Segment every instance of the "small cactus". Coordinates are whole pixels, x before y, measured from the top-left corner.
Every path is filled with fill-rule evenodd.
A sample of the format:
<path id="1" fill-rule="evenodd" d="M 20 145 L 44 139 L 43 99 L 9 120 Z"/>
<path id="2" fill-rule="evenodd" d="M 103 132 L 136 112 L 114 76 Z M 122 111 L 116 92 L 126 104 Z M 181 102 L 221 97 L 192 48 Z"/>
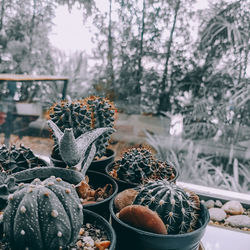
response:
<path id="1" fill-rule="evenodd" d="M 39 250 L 46 249 L 63 249 L 76 240 L 81 227 L 83 223 L 83 215 L 81 202 L 74 188 L 68 183 L 61 180 L 63 179 L 52 176 L 42 181 L 36 179 L 30 184 L 26 184 L 20 183 L 17 191 L 9 195 L 8 204 L 4 212 L 3 219 L 5 237 L 10 244 L 12 249 L 35 249 Z"/>
<path id="2" fill-rule="evenodd" d="M 7 203 L 7 201 L 9 194 L 13 193 L 17 188 L 16 182 L 14 177 L 10 176 L 3 172 L 0 172 L 0 209 L 1 211 L 6 207 Z"/>
<path id="3" fill-rule="evenodd" d="M 199 215 L 200 205 L 199 197 L 192 192 L 188 192 L 173 184 L 165 180 L 157 180 L 159 181 L 150 182 L 141 187 L 133 203 L 135 205 L 141 205 L 146 206 L 157 213 L 165 224 L 168 234 L 181 234 L 195 230 L 197 223 Z"/>
<path id="4" fill-rule="evenodd" d="M 87 132 L 83 134 L 77 138 L 74 137 L 73 130 L 72 128 L 66 128 L 63 133 L 57 125 L 52 121 L 48 121 L 49 126 L 53 130 L 54 136 L 59 147 L 60 154 L 67 166 L 73 169 L 81 170 L 84 176 L 86 172 L 93 159 L 96 152 L 96 140 L 105 133 L 110 135 L 115 130 L 111 128 L 98 128 Z"/>
<path id="5" fill-rule="evenodd" d="M 107 127 L 111 128 L 114 126 L 115 114 L 115 109 L 113 104 L 107 99 L 95 96 L 93 96 L 80 100 L 71 102 L 67 101 L 62 101 L 53 105 L 50 109 L 50 116 L 51 120 L 58 126 L 61 131 L 63 131 L 67 128 L 72 128 L 74 136 L 76 139 L 83 134 L 94 129 L 98 128 Z M 99 137 L 96 144 L 96 150 L 95 157 L 101 157 L 105 155 L 106 149 L 109 143 L 110 135 L 106 133 Z M 58 159 L 60 160 L 60 155 L 58 152 L 58 147 L 56 142 L 55 144 L 54 152 L 53 155 L 58 155 Z"/>
<path id="6" fill-rule="evenodd" d="M 47 164 L 36 156 L 34 154 L 30 148 L 27 148 L 22 144 L 21 143 L 19 149 L 18 147 L 17 149 L 15 145 L 13 145 L 9 148 L 7 148 L 4 144 L 0 149 L 0 163 L 1 171 L 3 171 L 9 174 L 21 171 L 27 169 L 39 166 L 46 166 Z"/>
<path id="7" fill-rule="evenodd" d="M 144 146 L 134 147 L 129 149 L 123 153 L 121 158 L 115 162 L 114 169 L 117 169 L 116 172 L 118 179 L 133 183 L 140 184 L 145 183 L 151 180 L 166 179 L 170 181 L 176 178 L 176 170 L 173 165 L 165 161 L 164 162 L 156 159 L 153 155 L 150 149 Z"/>

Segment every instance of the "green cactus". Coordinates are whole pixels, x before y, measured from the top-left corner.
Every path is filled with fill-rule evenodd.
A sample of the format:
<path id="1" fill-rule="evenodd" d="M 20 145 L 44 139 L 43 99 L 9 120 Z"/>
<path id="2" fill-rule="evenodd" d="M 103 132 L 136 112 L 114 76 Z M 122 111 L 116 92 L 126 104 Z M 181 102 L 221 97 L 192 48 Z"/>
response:
<path id="1" fill-rule="evenodd" d="M 116 162 L 116 166 L 118 166 L 117 173 L 117 177 L 122 180 L 134 183 L 138 183 L 138 184 L 143 182 L 150 177 L 153 173 L 153 165 L 155 164 L 155 160 L 152 155 L 152 154 L 149 150 L 144 147 L 133 147 L 124 152 L 121 158 L 122 159 L 117 160 Z"/>
<path id="2" fill-rule="evenodd" d="M 16 182 L 14 177 L 12 176 L 10 176 L 3 172 L 0 172 L 0 209 L 1 211 L 6 207 L 7 203 L 7 201 L 9 194 L 13 193 L 17 188 Z"/>
<path id="3" fill-rule="evenodd" d="M 48 121 L 48 124 L 53 131 L 56 142 L 58 144 L 59 150 L 63 160 L 67 165 L 69 167 L 73 169 L 80 170 L 84 176 L 93 159 L 95 155 L 96 151 L 96 142 L 98 138 L 104 134 L 108 134 L 109 135 L 115 131 L 111 128 L 100 128 L 94 129 L 83 134 L 77 138 L 75 138 L 72 128 L 66 128 L 63 133 L 57 125 L 52 121 Z"/>
<path id="4" fill-rule="evenodd" d="M 157 213 L 163 221 L 167 229 L 167 234 L 180 234 L 193 231 L 196 227 L 199 215 L 200 206 L 199 197 L 193 193 L 185 191 L 174 184 L 169 182 L 165 180 L 157 180 L 159 181 L 150 182 L 141 187 L 135 199 L 133 204 L 146 206 Z"/>
<path id="5" fill-rule="evenodd" d="M 127 150 L 123 153 L 121 158 L 115 162 L 114 169 L 117 169 L 116 173 L 118 178 L 125 181 L 138 184 L 145 183 L 151 180 L 164 179 L 171 180 L 175 179 L 176 175 L 176 170 L 172 164 L 158 160 L 154 157 L 150 149 L 144 146 L 134 147 Z"/>
<path id="6" fill-rule="evenodd" d="M 36 179 L 30 184 L 19 184 L 18 190 L 13 194 L 9 195 L 8 204 L 4 212 L 3 218 L 4 228 L 4 232 L 6 239 L 10 244 L 12 249 L 32 249 L 36 250 L 45 249 L 63 249 L 76 240 L 81 227 L 83 223 L 82 205 L 74 188 L 68 183 L 61 180 L 63 179 L 52 176 L 42 181 Z"/>
<path id="7" fill-rule="evenodd" d="M 36 156 L 34 154 L 30 148 L 26 148 L 23 144 L 20 144 L 20 148 L 16 148 L 16 147 L 17 146 L 13 145 L 9 148 L 7 148 L 4 144 L 0 149 L 0 165 L 1 171 L 3 171 L 9 174 L 21 171 L 27 169 L 39 166 L 47 166 L 46 162 L 42 160 Z"/>
<path id="8" fill-rule="evenodd" d="M 77 138 L 88 131 L 90 131 L 97 128 L 108 127 L 112 128 L 114 126 L 115 114 L 115 109 L 113 104 L 108 99 L 92 96 L 87 98 L 80 100 L 72 102 L 62 101 L 56 104 L 50 108 L 50 116 L 51 120 L 58 126 L 61 131 L 63 131 L 67 128 L 72 128 L 73 130 L 74 137 Z M 98 138 L 96 145 L 96 150 L 95 157 L 101 157 L 105 155 L 106 149 L 109 143 L 110 135 L 106 133 Z M 60 161 L 60 155 L 57 143 L 55 141 L 55 147 L 53 150 L 53 156 L 57 156 Z"/>

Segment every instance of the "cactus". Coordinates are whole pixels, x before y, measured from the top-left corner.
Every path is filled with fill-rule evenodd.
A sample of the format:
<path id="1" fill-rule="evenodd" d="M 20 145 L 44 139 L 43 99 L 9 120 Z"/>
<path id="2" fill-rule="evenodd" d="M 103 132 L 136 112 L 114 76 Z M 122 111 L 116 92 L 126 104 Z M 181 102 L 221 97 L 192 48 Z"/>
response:
<path id="1" fill-rule="evenodd" d="M 199 215 L 200 206 L 199 197 L 191 192 L 185 191 L 174 184 L 170 183 L 165 180 L 157 180 L 159 181 L 150 182 L 141 187 L 133 203 L 135 205 L 141 205 L 146 206 L 157 213 L 163 221 L 166 227 L 168 234 L 180 234 L 193 231 L 196 227 Z"/>
<path id="2" fill-rule="evenodd" d="M 17 188 L 16 184 L 15 179 L 14 177 L 10 176 L 3 172 L 0 172 L 0 209 L 1 211 L 6 207 L 7 203 L 7 201 L 9 194 L 13 193 Z"/>
<path id="3" fill-rule="evenodd" d="M 115 130 L 111 128 L 98 128 L 87 132 L 83 134 L 77 138 L 74 137 L 73 130 L 72 128 L 66 128 L 63 133 L 53 121 L 48 121 L 49 126 L 53 131 L 56 142 L 58 144 L 60 153 L 64 161 L 70 168 L 80 170 L 84 176 L 86 172 L 93 159 L 96 152 L 96 140 L 105 133 L 110 134 Z"/>
<path id="4" fill-rule="evenodd" d="M 148 182 L 149 180 L 166 179 L 170 181 L 176 178 L 176 170 L 172 164 L 158 160 L 154 157 L 150 149 L 144 146 L 134 147 L 129 149 L 123 153 L 121 158 L 115 162 L 114 169 L 117 169 L 116 173 L 118 178 L 125 181 L 139 184 Z"/>
<path id="5" fill-rule="evenodd" d="M 155 163 L 155 159 L 154 159 L 150 150 L 144 147 L 133 147 L 124 152 L 121 158 L 122 159 L 117 160 L 116 165 L 117 167 L 118 165 L 117 173 L 117 177 L 122 180 L 134 183 L 141 183 L 143 182 L 152 175 L 153 171 L 153 166 Z"/>
<path id="6" fill-rule="evenodd" d="M 9 174 L 17 172 L 38 166 L 46 166 L 47 164 L 43 161 L 34 155 L 34 154 L 30 148 L 26 148 L 23 144 L 20 144 L 20 148 L 16 148 L 16 147 L 17 146 L 13 145 L 9 148 L 7 148 L 4 144 L 0 149 L 0 163 L 1 171 L 3 171 Z"/>
<path id="7" fill-rule="evenodd" d="M 83 223 L 82 205 L 74 188 L 68 183 L 61 180 L 63 179 L 52 176 L 42 181 L 36 179 L 30 184 L 20 184 L 16 192 L 10 195 L 8 199 L 9 201 L 3 215 L 4 231 L 6 239 L 10 244 L 12 249 L 63 249 L 76 240 L 81 227 Z"/>
<path id="8" fill-rule="evenodd" d="M 114 124 L 115 109 L 113 104 L 107 99 L 99 97 L 93 96 L 78 101 L 69 102 L 67 101 L 62 101 L 56 104 L 50 108 L 50 116 L 51 120 L 58 126 L 61 131 L 63 131 L 67 128 L 72 128 L 75 139 L 88 131 L 98 128 L 107 127 L 113 128 Z M 101 157 L 105 155 L 106 149 L 109 143 L 110 135 L 106 133 L 98 138 L 96 145 L 96 150 L 95 157 Z M 59 155 L 57 159 L 60 159 L 60 155 L 58 151 L 57 143 L 55 143 L 56 147 L 54 149 L 53 155 Z"/>

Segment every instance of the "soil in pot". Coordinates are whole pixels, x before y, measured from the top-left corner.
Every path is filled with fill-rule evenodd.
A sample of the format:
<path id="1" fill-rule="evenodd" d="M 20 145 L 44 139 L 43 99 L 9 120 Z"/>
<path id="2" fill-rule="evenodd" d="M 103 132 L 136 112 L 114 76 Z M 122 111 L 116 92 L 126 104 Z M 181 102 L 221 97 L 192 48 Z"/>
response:
<path id="1" fill-rule="evenodd" d="M 203 204 L 201 204 L 200 217 L 198 228 L 194 231 L 189 233 L 174 235 L 165 235 L 147 232 L 136 228 L 131 226 L 127 224 L 122 221 L 117 217 L 116 212 L 114 205 L 114 197 L 110 203 L 111 223 L 116 233 L 117 237 L 117 249 L 122 250 L 128 249 L 135 250 L 141 249 L 146 250 L 195 250 L 202 249 L 200 245 L 200 241 L 204 234 L 205 233 L 205 229 L 209 221 L 209 215 L 207 210 Z"/>
<path id="2" fill-rule="evenodd" d="M 117 194 L 118 190 L 118 186 L 116 182 L 110 177 L 102 173 L 94 171 L 88 170 L 86 174 L 89 180 L 89 187 L 88 187 L 84 184 L 84 182 L 82 187 L 78 185 L 77 189 L 79 197 L 82 198 L 82 203 L 84 208 L 92 211 L 102 216 L 108 220 L 110 219 L 109 204 L 110 200 Z"/>
<path id="3" fill-rule="evenodd" d="M 98 172 L 105 173 L 105 169 L 107 165 L 108 165 L 114 161 L 116 155 L 114 150 L 110 149 L 107 149 L 105 154 L 102 158 L 98 159 L 94 159 L 91 164 L 89 168 L 89 170 L 97 171 Z"/>

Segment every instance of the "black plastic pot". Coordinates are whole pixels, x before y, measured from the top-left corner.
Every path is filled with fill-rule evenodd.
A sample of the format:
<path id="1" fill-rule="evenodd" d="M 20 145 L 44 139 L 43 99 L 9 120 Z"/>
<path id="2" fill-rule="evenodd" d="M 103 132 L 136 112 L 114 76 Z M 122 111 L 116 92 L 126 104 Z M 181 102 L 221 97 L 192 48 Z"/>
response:
<path id="1" fill-rule="evenodd" d="M 107 149 L 105 155 L 105 157 L 103 159 L 97 160 L 92 161 L 91 166 L 90 164 L 89 170 L 97 171 L 98 172 L 105 173 L 105 169 L 107 165 L 108 165 L 114 161 L 116 153 L 115 155 L 115 152 L 111 149 Z"/>
<path id="2" fill-rule="evenodd" d="M 164 235 L 147 232 L 133 227 L 119 220 L 115 214 L 114 205 L 114 197 L 110 203 L 111 222 L 114 229 L 116 233 L 117 239 L 117 249 L 122 250 L 128 249 L 133 250 L 198 250 L 201 238 L 204 236 L 205 230 L 210 218 L 209 213 L 206 207 L 202 203 L 201 206 L 199 224 L 199 228 L 192 232 L 183 234 L 173 235 Z"/>
<path id="3" fill-rule="evenodd" d="M 112 195 L 102 201 L 101 201 L 94 203 L 83 205 L 83 208 L 86 209 L 90 210 L 102 216 L 106 219 L 109 220 L 110 216 L 109 205 L 111 199 L 117 194 L 118 190 L 118 186 L 116 182 L 110 177 L 102 173 L 101 173 L 94 171 L 90 171 L 88 170 L 86 174 L 89 178 L 89 184 L 92 188 L 96 189 L 100 187 L 104 187 L 107 184 L 111 184 L 113 189 L 113 191 Z"/>
<path id="4" fill-rule="evenodd" d="M 133 188 L 134 188 L 141 184 L 139 184 L 125 181 L 115 178 L 109 174 L 111 170 L 112 170 L 115 163 L 116 162 L 111 162 L 110 164 L 106 166 L 105 171 L 105 173 L 111 177 L 118 185 L 118 192 L 120 192 L 126 189 Z M 175 167 L 175 178 L 170 181 L 171 182 L 176 183 L 176 181 L 179 175 L 179 173 Z"/>
<path id="5" fill-rule="evenodd" d="M 109 247 L 109 250 L 115 250 L 116 248 L 116 234 L 114 230 L 108 221 L 98 214 L 86 209 L 83 209 L 84 219 L 84 224 L 86 223 L 90 223 L 95 225 L 102 230 L 106 232 L 107 236 L 107 241 L 108 239 L 111 243 Z"/>

